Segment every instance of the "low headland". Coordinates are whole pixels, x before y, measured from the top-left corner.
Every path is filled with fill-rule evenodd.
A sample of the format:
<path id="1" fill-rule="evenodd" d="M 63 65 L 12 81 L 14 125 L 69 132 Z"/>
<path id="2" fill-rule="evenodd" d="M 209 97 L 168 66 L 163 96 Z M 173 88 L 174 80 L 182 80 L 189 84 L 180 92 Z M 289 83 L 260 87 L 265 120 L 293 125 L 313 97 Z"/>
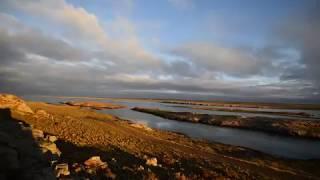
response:
<path id="1" fill-rule="evenodd" d="M 282 103 L 272 103 L 252 102 L 234 102 L 214 101 L 197 101 L 177 100 L 162 100 L 161 103 L 172 104 L 188 105 L 205 106 L 214 106 L 218 107 L 235 108 L 248 108 L 269 109 L 289 109 L 308 110 L 320 110 L 320 105 L 318 104 L 302 104 Z"/>
<path id="2" fill-rule="evenodd" d="M 320 139 L 320 122 L 318 121 L 305 120 L 289 119 L 284 119 L 278 120 L 277 118 L 261 117 L 245 117 L 233 115 L 221 115 L 201 114 L 189 112 L 178 112 L 168 111 L 157 109 L 136 107 L 131 110 L 152 114 L 164 118 L 171 120 L 183 121 L 186 122 L 206 124 L 216 126 L 220 126 L 233 128 L 246 129 L 278 134 L 284 135 L 301 137 L 308 138 Z"/>
<path id="3" fill-rule="evenodd" d="M 108 109 L 118 109 L 125 108 L 125 106 L 111 103 L 99 102 L 93 101 L 77 102 L 71 101 L 66 102 L 62 103 L 70 106 L 72 106 L 85 107 L 97 110 Z"/>
<path id="4" fill-rule="evenodd" d="M 312 114 L 306 112 L 302 112 L 298 110 L 295 110 L 298 112 L 286 111 L 271 111 L 260 109 L 251 109 L 249 108 L 245 109 L 239 108 L 235 108 L 231 107 L 231 108 L 220 107 L 216 107 L 198 106 L 189 106 L 177 105 L 173 105 L 170 107 L 175 107 L 182 108 L 180 107 L 187 108 L 202 110 L 215 111 L 228 112 L 245 113 L 260 114 L 273 115 L 280 116 L 293 117 L 311 119 L 319 119 L 319 117 L 316 117 Z"/>

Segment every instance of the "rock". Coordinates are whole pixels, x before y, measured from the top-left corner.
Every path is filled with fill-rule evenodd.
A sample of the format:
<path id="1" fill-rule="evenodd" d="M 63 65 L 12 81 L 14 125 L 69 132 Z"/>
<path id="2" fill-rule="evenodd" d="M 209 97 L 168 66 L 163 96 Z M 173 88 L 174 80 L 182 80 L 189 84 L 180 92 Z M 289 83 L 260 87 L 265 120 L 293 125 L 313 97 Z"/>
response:
<path id="1" fill-rule="evenodd" d="M 106 177 L 112 179 L 116 179 L 116 175 L 108 168 L 104 170 L 106 172 L 104 173 Z"/>
<path id="2" fill-rule="evenodd" d="M 32 129 L 31 132 L 32 132 L 32 136 L 36 139 L 44 138 L 44 134 L 43 131 L 42 131 L 38 129 Z"/>
<path id="3" fill-rule="evenodd" d="M 28 105 L 21 99 L 16 96 L 9 94 L 0 94 L 0 109 L 4 109 L 8 108 L 20 114 L 24 115 L 28 114 L 32 114 L 34 113 Z"/>
<path id="4" fill-rule="evenodd" d="M 147 172 L 149 173 L 142 179 L 147 180 L 158 180 L 158 179 L 155 173 L 151 172 Z"/>
<path id="5" fill-rule="evenodd" d="M 5 171 L 18 169 L 21 166 L 19 165 L 18 152 L 16 150 L 9 147 L 4 146 L 0 146 L 0 155 L 1 159 L 0 164 L 0 171 Z"/>
<path id="6" fill-rule="evenodd" d="M 153 166 L 157 166 L 157 158 L 154 157 L 154 158 L 147 159 L 146 161 L 146 165 Z"/>
<path id="7" fill-rule="evenodd" d="M 185 175 L 183 173 L 179 172 L 178 172 L 176 173 L 175 174 L 175 179 L 178 180 L 186 180 L 187 179 Z"/>
<path id="8" fill-rule="evenodd" d="M 11 113 L 10 109 L 6 108 L 7 109 L 1 109 L 0 107 L 0 121 L 8 121 L 12 120 Z"/>
<path id="9" fill-rule="evenodd" d="M 48 141 L 53 142 L 57 141 L 58 139 L 56 136 L 48 135 L 47 136 Z"/>
<path id="10" fill-rule="evenodd" d="M 81 164 L 75 163 L 72 165 L 72 167 L 76 173 L 78 173 L 84 170 L 83 166 Z"/>
<path id="11" fill-rule="evenodd" d="M 221 124 L 221 126 L 226 126 L 237 127 L 241 126 L 240 121 L 236 120 L 231 120 L 229 121 L 223 121 Z"/>
<path id="12" fill-rule="evenodd" d="M 37 110 L 35 114 L 33 116 L 36 118 L 50 118 L 53 117 L 44 110 Z"/>
<path id="13" fill-rule="evenodd" d="M 168 165 L 172 165 L 177 162 L 176 161 L 176 160 L 171 157 L 165 156 L 162 158 L 162 160 L 163 164 Z"/>
<path id="14" fill-rule="evenodd" d="M 11 137 L 6 133 L 2 132 L 0 132 L 0 144 L 8 144 L 6 145 L 11 144 L 9 143 L 13 141 Z"/>
<path id="15" fill-rule="evenodd" d="M 100 156 L 94 156 L 90 158 L 84 162 L 85 165 L 89 167 L 95 167 L 104 166 L 108 164 L 106 162 L 102 162 L 100 158 Z"/>
<path id="16" fill-rule="evenodd" d="M 47 180 L 52 180 L 56 179 L 54 174 L 51 168 L 52 167 L 46 167 L 48 168 L 43 168 L 39 174 L 35 177 L 32 179 Z"/>
<path id="17" fill-rule="evenodd" d="M 55 174 L 58 179 L 61 175 L 66 176 L 70 175 L 69 168 L 68 169 L 68 164 L 66 163 L 60 163 L 62 164 L 57 164 L 55 167 Z"/>
<path id="18" fill-rule="evenodd" d="M 145 168 L 141 165 L 136 169 L 139 171 L 143 171 L 144 169 Z"/>
<path id="19" fill-rule="evenodd" d="M 144 129 L 148 131 L 152 131 L 152 129 L 146 125 L 138 123 L 134 123 L 130 124 L 131 126 L 137 128 Z"/>
<path id="20" fill-rule="evenodd" d="M 60 150 L 57 148 L 56 144 L 51 142 L 41 141 L 39 144 L 40 147 L 43 153 L 45 153 L 49 151 L 53 154 L 56 155 L 60 156 L 61 154 Z"/>
<path id="21" fill-rule="evenodd" d="M 90 175 L 96 174 L 96 170 L 91 168 L 85 170 L 87 174 L 92 174 Z"/>

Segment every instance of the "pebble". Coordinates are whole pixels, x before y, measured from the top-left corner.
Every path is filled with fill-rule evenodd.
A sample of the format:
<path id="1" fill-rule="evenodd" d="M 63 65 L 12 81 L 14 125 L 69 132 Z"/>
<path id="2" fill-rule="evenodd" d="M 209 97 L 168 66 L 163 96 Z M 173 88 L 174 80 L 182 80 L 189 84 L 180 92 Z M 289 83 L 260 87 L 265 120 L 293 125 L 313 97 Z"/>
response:
<path id="1" fill-rule="evenodd" d="M 153 166 L 157 166 L 157 158 L 154 157 L 146 160 L 146 165 Z"/>
<path id="2" fill-rule="evenodd" d="M 60 163 L 62 164 L 57 164 L 55 168 L 55 174 L 58 179 L 61 175 L 67 176 L 70 175 L 70 170 L 69 172 L 68 164 L 66 163 Z"/>

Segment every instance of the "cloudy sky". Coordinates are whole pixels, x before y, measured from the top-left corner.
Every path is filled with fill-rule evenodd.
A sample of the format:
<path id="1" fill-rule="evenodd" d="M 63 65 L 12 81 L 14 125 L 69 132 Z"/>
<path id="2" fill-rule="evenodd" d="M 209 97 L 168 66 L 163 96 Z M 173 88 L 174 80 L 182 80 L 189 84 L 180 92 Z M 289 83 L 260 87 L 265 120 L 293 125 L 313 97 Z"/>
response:
<path id="1" fill-rule="evenodd" d="M 95 0 L 0 0 L 0 92 L 16 93 L 22 95 L 73 95 L 96 96 L 154 97 L 243 100 L 256 100 L 320 102 L 320 1 L 316 0 L 270 0 L 266 1 L 244 0 Z"/>

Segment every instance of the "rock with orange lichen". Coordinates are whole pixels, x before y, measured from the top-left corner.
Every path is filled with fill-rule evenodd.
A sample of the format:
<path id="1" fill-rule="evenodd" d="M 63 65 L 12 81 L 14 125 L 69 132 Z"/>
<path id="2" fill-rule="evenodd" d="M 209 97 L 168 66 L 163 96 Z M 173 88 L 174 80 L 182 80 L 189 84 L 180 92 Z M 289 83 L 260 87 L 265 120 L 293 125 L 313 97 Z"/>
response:
<path id="1" fill-rule="evenodd" d="M 26 105 L 25 101 L 14 95 L 8 94 L 0 94 L 0 109 L 7 109 L 7 108 L 12 110 L 20 114 L 24 115 L 28 114 L 32 114 L 34 113 L 32 109 L 27 105 Z"/>

